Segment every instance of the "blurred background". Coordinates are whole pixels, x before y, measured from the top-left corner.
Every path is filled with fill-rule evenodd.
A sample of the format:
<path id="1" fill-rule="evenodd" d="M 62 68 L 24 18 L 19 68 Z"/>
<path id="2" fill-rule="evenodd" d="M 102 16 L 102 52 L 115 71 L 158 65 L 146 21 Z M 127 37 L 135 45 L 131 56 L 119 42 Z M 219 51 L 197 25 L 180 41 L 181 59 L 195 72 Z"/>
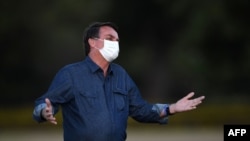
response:
<path id="1" fill-rule="evenodd" d="M 43 137 L 47 135 L 48 129 L 55 130 L 57 135 L 53 140 L 62 140 L 61 124 L 55 126 L 48 124 L 38 124 L 32 118 L 34 100 L 46 92 L 56 72 L 62 67 L 67 64 L 83 60 L 85 55 L 82 39 L 84 29 L 93 21 L 110 21 L 115 23 L 119 26 L 120 48 L 120 56 L 115 62 L 123 66 L 134 80 L 140 89 L 143 97 L 151 103 L 173 103 L 193 90 L 197 96 L 206 95 L 205 101 L 197 110 L 172 116 L 169 120 L 169 124 L 165 126 L 138 123 L 129 118 L 128 132 L 143 137 L 139 132 L 149 132 L 153 135 L 163 131 L 163 138 L 168 139 L 168 131 L 178 131 L 172 134 L 173 140 L 180 137 L 178 133 L 182 131 L 188 131 L 192 128 L 195 132 L 186 134 L 192 138 L 198 131 L 217 140 L 222 140 L 223 124 L 250 124 L 250 105 L 249 101 L 250 83 L 250 22 L 249 17 L 250 7 L 248 0 L 229 1 L 221 0 L 212 0 L 208 1 L 192 0 L 140 0 L 136 1 L 128 0 L 70 0 L 35 0 L 9 0 L 0 2 L 0 90 L 0 140 L 14 140 L 13 135 L 20 140 L 21 136 L 27 141 L 30 133 Z M 60 113 L 56 117 L 62 121 Z M 27 133 L 27 138 L 23 137 Z"/>

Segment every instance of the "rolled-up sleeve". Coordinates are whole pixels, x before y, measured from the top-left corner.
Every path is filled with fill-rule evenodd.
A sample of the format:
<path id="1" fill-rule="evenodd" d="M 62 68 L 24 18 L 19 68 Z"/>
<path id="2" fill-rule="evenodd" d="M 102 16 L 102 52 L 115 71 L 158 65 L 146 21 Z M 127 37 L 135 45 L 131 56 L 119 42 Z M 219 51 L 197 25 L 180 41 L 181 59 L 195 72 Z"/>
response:
<path id="1" fill-rule="evenodd" d="M 159 119 L 159 123 L 162 124 L 166 124 L 168 121 L 168 115 L 166 109 L 170 106 L 167 104 L 154 104 L 152 108 L 152 110 L 157 112 L 160 116 L 162 118 Z"/>

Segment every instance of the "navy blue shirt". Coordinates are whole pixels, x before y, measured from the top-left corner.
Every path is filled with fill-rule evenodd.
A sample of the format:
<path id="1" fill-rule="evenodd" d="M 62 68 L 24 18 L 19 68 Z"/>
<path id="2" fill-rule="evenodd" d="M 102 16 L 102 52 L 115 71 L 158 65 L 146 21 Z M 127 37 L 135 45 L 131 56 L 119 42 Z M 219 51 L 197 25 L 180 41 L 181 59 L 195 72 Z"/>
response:
<path id="1" fill-rule="evenodd" d="M 83 61 L 68 65 L 62 68 L 56 75 L 52 82 L 51 86 L 45 94 L 35 100 L 35 108 L 33 113 L 33 117 L 36 121 L 41 122 L 45 121 L 40 114 L 42 109 L 46 106 L 45 102 L 45 98 L 49 98 L 53 106 L 54 114 L 58 113 L 59 106 L 61 106 L 63 118 L 64 141 L 126 141 L 126 135 L 127 121 L 129 116 L 140 122 L 160 123 L 161 124 L 167 123 L 167 114 L 164 112 L 168 104 L 151 104 L 147 102 L 142 98 L 136 85 L 127 73 L 120 65 L 113 63 L 109 66 L 107 75 L 105 78 L 101 68 L 97 65 L 87 56 Z M 162 112 L 164 113 L 164 117 L 159 117 Z"/>

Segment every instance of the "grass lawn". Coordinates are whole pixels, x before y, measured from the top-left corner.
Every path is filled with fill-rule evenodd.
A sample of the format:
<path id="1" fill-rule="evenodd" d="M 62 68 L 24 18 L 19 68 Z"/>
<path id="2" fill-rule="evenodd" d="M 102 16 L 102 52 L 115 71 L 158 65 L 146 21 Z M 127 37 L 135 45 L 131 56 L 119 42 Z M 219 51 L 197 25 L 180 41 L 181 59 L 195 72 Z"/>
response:
<path id="1" fill-rule="evenodd" d="M 128 133 L 127 137 L 127 141 L 167 141 L 165 140 L 174 141 L 222 141 L 223 139 L 223 132 L 222 130 L 214 129 L 198 129 L 200 128 L 192 129 L 175 128 L 169 127 L 165 126 L 167 127 L 160 127 L 157 129 L 156 127 L 150 128 L 149 127 L 145 128 L 130 128 L 129 126 L 127 133 Z M 57 141 L 63 141 L 62 133 L 61 129 L 57 130 L 47 129 L 11 129 L 13 130 L 8 129 L 10 130 L 5 130 L 0 132 L 0 140 L 3 141 Z"/>

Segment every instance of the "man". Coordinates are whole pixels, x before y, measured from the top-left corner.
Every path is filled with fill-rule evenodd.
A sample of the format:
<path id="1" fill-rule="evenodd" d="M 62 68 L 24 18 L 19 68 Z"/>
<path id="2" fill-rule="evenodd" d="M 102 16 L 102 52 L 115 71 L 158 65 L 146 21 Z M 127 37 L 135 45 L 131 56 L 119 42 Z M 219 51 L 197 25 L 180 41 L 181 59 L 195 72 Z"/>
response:
<path id="1" fill-rule="evenodd" d="M 54 116 L 58 111 L 60 105 L 62 109 L 64 136 L 64 141 L 126 141 L 126 135 L 127 121 L 129 116 L 139 122 L 167 124 L 168 116 L 177 113 L 195 109 L 202 101 L 206 97 L 202 96 L 197 98 L 189 99 L 195 94 L 192 92 L 173 104 L 151 104 L 145 101 L 141 96 L 139 90 L 136 85 L 124 69 L 120 65 L 111 62 L 119 56 L 119 37 L 117 32 L 117 28 L 113 23 L 107 22 L 95 22 L 86 29 L 84 36 L 84 44 L 86 53 L 86 57 L 83 61 L 68 65 L 62 68 L 56 75 L 48 91 L 36 100 L 33 115 L 33 117 L 36 121 L 41 122 L 47 121 L 53 124 L 57 124 L 56 118 Z"/>

